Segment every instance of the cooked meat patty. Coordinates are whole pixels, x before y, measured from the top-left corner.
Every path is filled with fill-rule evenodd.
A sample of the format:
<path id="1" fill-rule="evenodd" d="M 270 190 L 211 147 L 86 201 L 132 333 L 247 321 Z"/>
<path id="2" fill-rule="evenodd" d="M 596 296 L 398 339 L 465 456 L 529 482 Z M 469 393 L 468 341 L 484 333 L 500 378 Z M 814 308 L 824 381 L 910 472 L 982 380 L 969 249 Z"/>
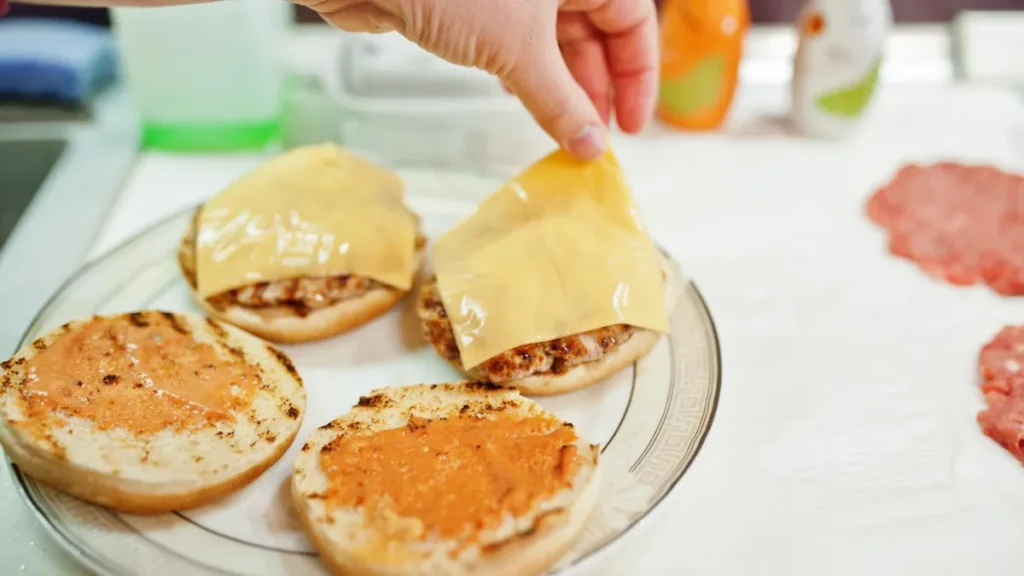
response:
<path id="1" fill-rule="evenodd" d="M 359 297 L 375 289 L 397 290 L 390 286 L 372 279 L 356 275 L 342 275 L 329 277 L 302 277 L 254 284 L 235 289 L 210 297 L 207 301 L 218 310 L 233 305 L 251 308 L 265 308 L 279 306 L 287 307 L 304 316 L 317 309 L 328 307 L 342 301 Z M 179 264 L 185 277 L 192 287 L 196 287 L 195 264 L 196 259 L 195 244 L 200 211 L 196 210 L 190 229 L 183 239 L 179 249 Z M 427 239 L 418 233 L 416 240 L 416 249 L 423 249 Z"/>
<path id="2" fill-rule="evenodd" d="M 548 341 L 520 346 L 491 358 L 467 372 L 471 378 L 497 383 L 519 379 L 543 373 L 561 374 L 578 365 L 598 360 L 615 348 L 626 342 L 641 329 L 628 325 L 620 324 Z M 425 285 L 420 294 L 419 311 L 425 336 L 443 358 L 459 366 L 460 355 L 453 330 L 437 289 L 436 278 L 432 277 Z"/>

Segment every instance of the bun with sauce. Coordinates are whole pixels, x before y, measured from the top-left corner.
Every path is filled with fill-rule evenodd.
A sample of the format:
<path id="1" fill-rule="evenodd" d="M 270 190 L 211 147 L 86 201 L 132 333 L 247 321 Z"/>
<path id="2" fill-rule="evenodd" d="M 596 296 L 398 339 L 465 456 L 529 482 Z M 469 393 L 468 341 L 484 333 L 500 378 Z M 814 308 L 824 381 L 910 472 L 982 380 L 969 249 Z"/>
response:
<path id="1" fill-rule="evenodd" d="M 668 326 L 668 318 L 679 275 L 666 257 L 657 250 L 648 235 L 619 166 L 610 152 L 592 163 L 579 163 L 558 151 L 527 169 L 484 201 L 473 215 L 445 234 L 435 244 L 434 266 L 436 274 L 421 288 L 417 307 L 425 337 L 442 357 L 473 379 L 517 388 L 527 395 L 548 395 L 578 390 L 612 375 L 650 352 Z"/>
<path id="2" fill-rule="evenodd" d="M 32 342 L 0 366 L 0 444 L 13 462 L 26 474 L 83 500 L 131 513 L 161 513 L 204 505 L 247 485 L 281 457 L 291 444 L 301 424 L 306 400 L 301 380 L 285 353 L 242 331 L 198 316 L 149 311 L 74 321 Z"/>
<path id="3" fill-rule="evenodd" d="M 361 400 L 348 414 L 312 432 L 296 462 L 291 491 L 301 520 L 325 564 L 337 575 L 539 575 L 548 572 L 576 541 L 595 505 L 599 486 L 598 447 L 579 438 L 571 424 L 560 421 L 514 390 L 481 383 L 412 386 L 378 390 Z"/>
<path id="4" fill-rule="evenodd" d="M 404 186 L 398 176 L 331 144 L 293 149 L 247 175 L 199 208 L 179 247 L 179 265 L 197 301 L 207 313 L 273 342 L 296 343 L 331 337 L 359 326 L 389 311 L 411 288 L 426 248 L 426 239 L 419 230 L 419 218 L 404 205 Z"/>

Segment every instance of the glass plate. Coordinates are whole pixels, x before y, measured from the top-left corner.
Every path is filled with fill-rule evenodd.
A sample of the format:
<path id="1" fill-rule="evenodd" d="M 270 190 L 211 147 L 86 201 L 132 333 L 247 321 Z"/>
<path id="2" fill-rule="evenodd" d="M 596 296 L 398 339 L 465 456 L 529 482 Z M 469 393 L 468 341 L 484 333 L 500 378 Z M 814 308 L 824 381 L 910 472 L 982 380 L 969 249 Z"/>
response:
<path id="1" fill-rule="evenodd" d="M 267 576 L 327 574 L 293 515 L 287 483 L 296 452 L 310 431 L 347 411 L 362 394 L 379 387 L 459 380 L 459 375 L 422 340 L 410 297 L 387 315 L 355 331 L 326 341 L 284 347 L 303 376 L 308 396 L 307 413 L 297 441 L 279 462 L 246 488 L 221 501 L 199 509 L 156 516 L 131 516 L 88 504 L 36 483 L 15 470 L 18 487 L 42 522 L 74 556 L 97 573 L 130 576 L 232 575 Z M 681 477 L 701 447 L 714 415 L 720 387 L 720 355 L 713 321 L 696 287 L 683 279 L 671 320 L 671 330 L 648 356 L 605 381 L 575 393 L 538 399 L 541 406 L 572 422 L 585 437 L 602 445 L 602 494 L 596 510 L 578 544 L 562 559 L 558 569 L 568 571 L 626 532 L 662 500 Z M 91 263 L 68 281 L 40 312 L 23 339 L 24 344 L 72 319 L 148 308 L 199 313 L 177 268 L 176 249 L 191 217 L 191 210 L 171 217 Z M 406 169 L 398 171 L 408 184 L 408 203 L 422 216 L 425 232 L 432 239 L 470 213 L 478 201 L 501 183 L 498 179 L 456 172 Z"/>

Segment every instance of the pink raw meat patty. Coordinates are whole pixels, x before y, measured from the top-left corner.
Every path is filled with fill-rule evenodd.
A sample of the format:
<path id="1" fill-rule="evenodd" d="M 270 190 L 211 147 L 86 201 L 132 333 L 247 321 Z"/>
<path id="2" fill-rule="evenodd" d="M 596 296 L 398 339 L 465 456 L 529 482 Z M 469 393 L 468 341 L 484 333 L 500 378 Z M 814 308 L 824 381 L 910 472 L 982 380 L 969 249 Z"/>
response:
<path id="1" fill-rule="evenodd" d="M 982 282 L 1003 295 L 1024 295 L 1024 177 L 1005 173 L 993 167 L 964 165 L 946 162 L 924 166 L 909 165 L 902 168 L 891 181 L 876 191 L 867 204 L 867 216 L 888 231 L 890 252 L 915 262 L 925 273 L 956 285 L 971 285 Z"/>
<path id="2" fill-rule="evenodd" d="M 1003 329 L 981 349 L 979 356 L 979 369 L 982 380 L 981 386 L 989 407 L 979 413 L 977 419 L 984 433 L 1004 447 L 1024 464 L 1024 326 L 1010 326 Z"/>

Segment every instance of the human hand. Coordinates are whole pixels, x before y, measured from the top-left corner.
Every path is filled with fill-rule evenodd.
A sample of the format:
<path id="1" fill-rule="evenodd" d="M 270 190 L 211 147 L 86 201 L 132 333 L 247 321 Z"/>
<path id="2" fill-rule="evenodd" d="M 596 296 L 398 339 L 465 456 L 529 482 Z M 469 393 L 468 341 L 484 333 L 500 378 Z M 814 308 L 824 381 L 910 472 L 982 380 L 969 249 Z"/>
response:
<path id="1" fill-rule="evenodd" d="M 331 24 L 346 31 L 382 33 L 394 30 L 429 51 L 453 63 L 480 68 L 498 76 L 509 90 L 518 96 L 543 129 L 570 153 L 582 159 L 592 159 L 602 154 L 606 145 L 605 128 L 614 110 L 617 123 L 625 132 L 639 132 L 653 115 L 657 86 L 657 24 L 654 0 L 292 0 L 318 12 Z"/>

